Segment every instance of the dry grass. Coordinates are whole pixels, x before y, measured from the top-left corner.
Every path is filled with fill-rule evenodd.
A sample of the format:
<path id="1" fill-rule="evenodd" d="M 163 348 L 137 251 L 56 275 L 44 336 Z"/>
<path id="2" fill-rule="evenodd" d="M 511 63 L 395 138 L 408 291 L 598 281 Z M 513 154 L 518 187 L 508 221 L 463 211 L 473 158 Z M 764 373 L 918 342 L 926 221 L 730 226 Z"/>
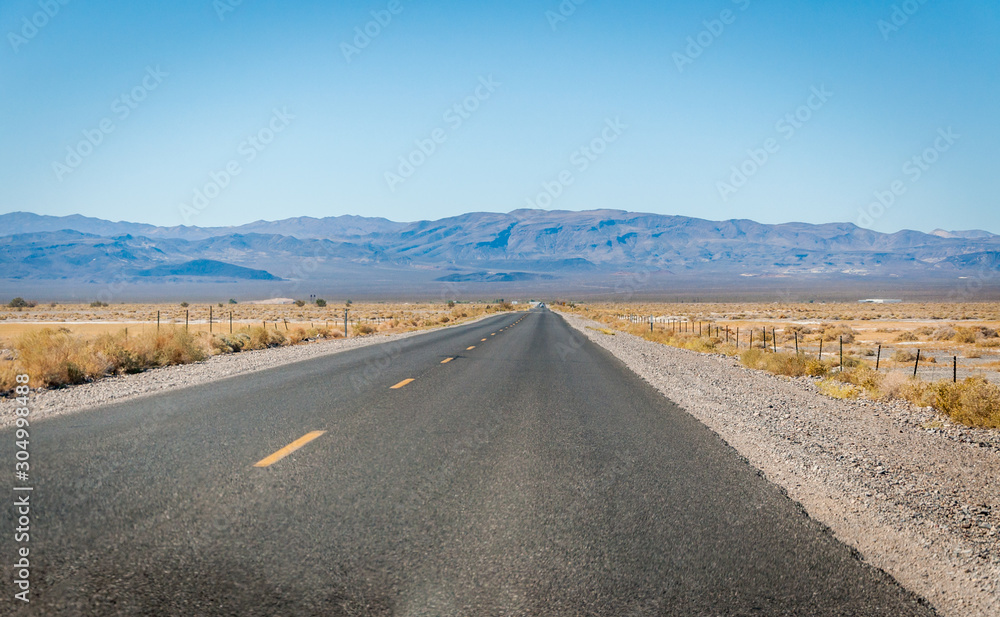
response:
<path id="1" fill-rule="evenodd" d="M 0 395 L 12 392 L 17 374 L 30 374 L 32 387 L 58 387 L 92 381 L 115 374 L 140 372 L 155 367 L 196 362 L 213 355 L 299 344 L 316 340 L 343 337 L 343 321 L 335 318 L 302 323 L 302 319 L 312 316 L 302 311 L 321 309 L 288 305 L 244 308 L 256 319 L 251 323 L 235 324 L 229 333 L 228 315 L 224 323 L 217 323 L 210 334 L 208 324 L 173 325 L 163 318 L 164 307 L 160 306 L 162 326 L 156 327 L 156 306 L 143 305 L 131 307 L 110 307 L 99 323 L 60 322 L 41 327 L 36 323 L 0 321 L 0 328 L 7 336 L 0 340 Z M 500 305 L 380 305 L 353 307 L 349 332 L 352 336 L 409 331 L 455 323 L 514 308 Z M 62 307 L 62 313 L 53 307 L 32 308 L 31 311 L 48 311 L 64 320 L 69 312 L 93 311 L 92 307 Z M 153 322 L 140 323 L 136 320 L 152 315 Z M 269 319 L 257 320 L 263 311 L 268 312 Z M 92 321 L 96 316 L 87 312 L 82 317 Z M 127 329 L 115 319 L 128 321 Z M 30 319 L 37 320 L 37 314 L 29 314 Z M 320 316 L 331 317 L 329 310 Z"/>
<path id="2" fill-rule="evenodd" d="M 935 365 L 938 355 L 957 356 L 964 360 L 987 359 L 970 365 L 974 370 L 1000 369 L 1000 360 L 989 361 L 1000 345 L 999 305 L 724 305 L 698 304 L 618 305 L 567 305 L 563 309 L 655 342 L 697 351 L 738 356 L 744 366 L 790 377 L 827 377 L 818 383 L 820 393 L 843 400 L 863 396 L 879 400 L 898 399 L 933 408 L 957 422 L 976 427 L 1000 428 L 1000 386 L 975 376 L 955 383 L 948 381 L 928 382 L 907 375 L 916 359 L 916 348 L 921 348 L 921 365 Z M 876 347 L 882 346 L 879 360 L 883 370 L 875 371 Z M 843 370 L 840 370 L 840 340 L 844 343 Z M 737 328 L 740 333 L 739 350 L 732 343 Z M 753 333 L 754 349 L 747 348 L 749 332 Z M 822 361 L 817 357 L 821 342 L 824 352 Z M 964 323 L 940 323 L 945 319 L 960 320 Z M 648 318 L 658 318 L 651 331 Z M 805 324 L 791 319 L 815 319 Z M 973 319 L 985 319 L 978 323 L 967 323 Z M 802 353 L 795 353 L 796 340 Z M 677 321 L 688 322 L 679 328 Z M 762 340 L 766 331 L 767 345 Z"/>

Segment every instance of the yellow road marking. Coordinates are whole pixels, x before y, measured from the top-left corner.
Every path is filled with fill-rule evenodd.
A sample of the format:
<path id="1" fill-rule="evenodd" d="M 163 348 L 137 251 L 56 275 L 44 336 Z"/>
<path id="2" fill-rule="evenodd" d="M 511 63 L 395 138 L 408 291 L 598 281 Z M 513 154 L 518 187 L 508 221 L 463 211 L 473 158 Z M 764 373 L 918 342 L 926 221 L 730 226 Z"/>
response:
<path id="1" fill-rule="evenodd" d="M 467 351 L 475 349 L 475 346 L 470 346 L 466 349 Z"/>
<path id="2" fill-rule="evenodd" d="M 495 331 L 494 333 L 491 333 L 491 336 L 495 336 L 496 335 Z"/>
<path id="3" fill-rule="evenodd" d="M 267 467 L 280 460 L 297 450 L 306 444 L 327 432 L 320 430 L 311 432 L 307 434 L 275 452 L 269 456 L 254 464 L 255 467 Z"/>
<path id="4" fill-rule="evenodd" d="M 445 364 L 450 362 L 454 359 L 452 356 L 441 361 L 441 364 Z"/>
<path id="5" fill-rule="evenodd" d="M 488 341 L 486 340 L 488 339 L 484 338 L 480 340 L 482 341 L 480 342 L 483 342 Z"/>
<path id="6" fill-rule="evenodd" d="M 415 380 L 411 378 L 402 381 L 389 388 L 392 389 L 399 389 L 407 385 Z"/>

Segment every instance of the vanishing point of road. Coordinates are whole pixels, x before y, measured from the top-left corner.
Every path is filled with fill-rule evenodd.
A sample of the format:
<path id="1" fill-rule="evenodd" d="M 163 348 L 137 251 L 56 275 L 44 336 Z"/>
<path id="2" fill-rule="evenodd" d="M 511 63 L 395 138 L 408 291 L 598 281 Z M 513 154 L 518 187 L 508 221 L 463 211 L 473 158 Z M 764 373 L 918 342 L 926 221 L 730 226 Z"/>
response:
<path id="1" fill-rule="evenodd" d="M 14 615 L 173 615 L 670 616 L 928 616 L 934 612 L 885 574 L 868 566 L 715 435 L 549 311 L 497 315 L 475 323 L 32 423 L 32 601 L 26 605 L 13 599 L 13 506 L 0 512 L 0 558 L 7 567 L 0 613 Z M 13 431 L 0 431 L 0 461 L 14 461 Z"/>

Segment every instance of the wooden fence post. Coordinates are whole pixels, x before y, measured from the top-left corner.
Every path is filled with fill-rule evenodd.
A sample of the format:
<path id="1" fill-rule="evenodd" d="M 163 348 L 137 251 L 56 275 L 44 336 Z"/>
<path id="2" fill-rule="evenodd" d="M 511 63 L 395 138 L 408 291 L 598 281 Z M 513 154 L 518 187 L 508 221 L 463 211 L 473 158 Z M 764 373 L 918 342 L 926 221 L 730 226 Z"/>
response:
<path id="1" fill-rule="evenodd" d="M 919 364 L 921 351 L 919 348 L 917 351 L 916 358 L 913 375 L 915 377 L 917 376 L 917 372 Z"/>

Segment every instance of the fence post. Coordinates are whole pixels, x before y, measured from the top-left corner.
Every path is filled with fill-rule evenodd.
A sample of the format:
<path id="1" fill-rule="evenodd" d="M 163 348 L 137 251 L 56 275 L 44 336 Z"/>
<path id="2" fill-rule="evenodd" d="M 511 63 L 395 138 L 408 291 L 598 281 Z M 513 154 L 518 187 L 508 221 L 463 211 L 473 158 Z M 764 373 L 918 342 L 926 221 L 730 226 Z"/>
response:
<path id="1" fill-rule="evenodd" d="M 880 343 L 878 346 L 877 356 L 876 367 L 876 371 L 880 370 L 879 369 L 880 363 L 881 348 L 882 346 Z"/>
<path id="2" fill-rule="evenodd" d="M 160 312 L 158 309 L 157 314 L 157 332 L 159 332 L 160 328 Z"/>
<path id="3" fill-rule="evenodd" d="M 839 342 L 840 344 L 840 371 L 843 372 L 843 336 L 840 336 Z"/>
<path id="4" fill-rule="evenodd" d="M 749 338 L 748 349 L 752 349 L 752 345 L 753 337 L 752 338 L 753 332 L 753 328 L 751 328 L 750 331 Z"/>
<path id="5" fill-rule="evenodd" d="M 233 331 L 233 315 L 231 310 L 230 312 L 230 333 L 234 332 Z"/>
<path id="6" fill-rule="evenodd" d="M 795 352 L 798 357 L 799 354 L 799 348 L 797 334 L 797 330 L 795 333 L 794 331 L 795 345 Z"/>
<path id="7" fill-rule="evenodd" d="M 288 324 L 287 319 L 282 318 L 285 326 L 287 332 L 288 330 Z"/>
<path id="8" fill-rule="evenodd" d="M 957 383 L 957 356 L 953 356 L 953 383 Z M 126 332 L 127 334 L 127 329 Z"/>
<path id="9" fill-rule="evenodd" d="M 919 348 L 917 351 L 916 358 L 913 375 L 915 377 L 917 376 L 917 372 L 919 364 L 920 357 L 921 351 Z"/>
<path id="10" fill-rule="evenodd" d="M 739 347 L 739 329 L 737 326 L 735 334 L 735 339 L 737 350 Z"/>
<path id="11" fill-rule="evenodd" d="M 776 345 L 776 328 L 772 327 L 772 347 L 773 351 L 776 355 L 777 352 Z"/>
<path id="12" fill-rule="evenodd" d="M 823 346 L 823 342 L 822 335 L 820 336 L 819 345 L 819 354 L 818 358 L 821 363 L 822 360 Z"/>
<path id="13" fill-rule="evenodd" d="M 185 329 L 187 332 L 189 325 L 189 310 L 186 309 L 185 314 Z"/>
<path id="14" fill-rule="evenodd" d="M 210 310 L 209 323 L 210 333 L 212 333 L 213 329 L 213 308 L 210 304 Z"/>

